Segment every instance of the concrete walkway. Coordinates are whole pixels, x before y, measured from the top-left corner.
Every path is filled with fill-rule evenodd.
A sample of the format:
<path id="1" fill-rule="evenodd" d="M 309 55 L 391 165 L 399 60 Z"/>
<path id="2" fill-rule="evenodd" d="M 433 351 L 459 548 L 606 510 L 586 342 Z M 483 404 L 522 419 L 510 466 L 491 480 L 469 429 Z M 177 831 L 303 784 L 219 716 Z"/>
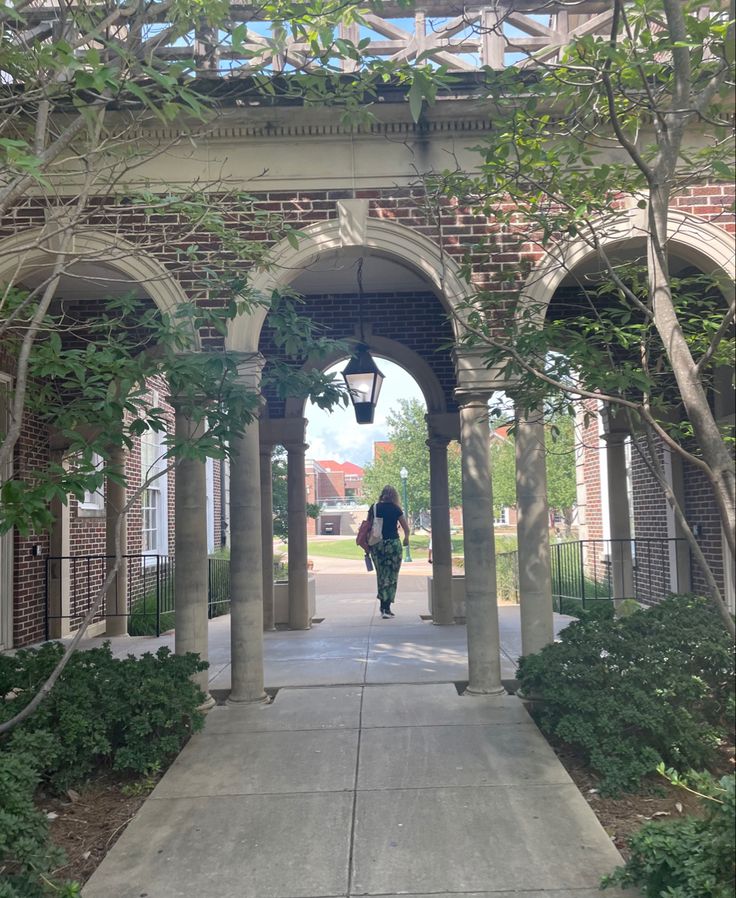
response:
<path id="1" fill-rule="evenodd" d="M 273 703 L 253 706 L 217 706 L 208 716 L 205 730 L 190 741 L 85 888 L 84 898 L 349 898 L 356 896 L 432 898 L 542 898 L 595 898 L 600 877 L 621 862 L 619 854 L 519 701 L 513 697 L 462 697 L 453 683 L 467 677 L 464 627 L 438 628 L 420 618 L 426 607 L 424 578 L 406 567 L 393 621 L 383 621 L 374 612 L 368 576 L 344 570 L 320 576 L 319 611 L 326 619 L 310 631 L 267 634 L 267 686 L 277 689 Z M 513 674 L 512 658 L 518 651 L 518 611 L 503 607 L 501 614 L 506 673 Z M 227 687 L 229 662 L 214 639 L 212 688 Z M 226 619 L 212 624 L 226 631 Z"/>

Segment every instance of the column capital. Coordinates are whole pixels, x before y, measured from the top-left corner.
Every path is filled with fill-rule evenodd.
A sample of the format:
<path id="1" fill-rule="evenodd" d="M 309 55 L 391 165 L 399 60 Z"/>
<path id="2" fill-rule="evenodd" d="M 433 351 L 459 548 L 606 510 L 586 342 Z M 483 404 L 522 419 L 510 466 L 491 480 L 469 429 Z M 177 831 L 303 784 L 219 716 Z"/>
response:
<path id="1" fill-rule="evenodd" d="M 260 439 L 263 444 L 282 445 L 286 448 L 291 443 L 305 443 L 307 419 L 303 417 L 288 417 L 284 418 L 262 418 L 260 422 Z"/>
<path id="2" fill-rule="evenodd" d="M 289 453 L 296 452 L 305 454 L 309 447 L 308 443 L 295 440 L 297 441 L 289 441 L 282 444 L 287 451 L 287 455 Z"/>
<path id="3" fill-rule="evenodd" d="M 600 412 L 603 428 L 602 438 L 607 439 L 612 438 L 612 441 L 622 440 L 631 435 L 631 431 L 629 419 L 626 409 L 617 408 L 608 403 L 603 403 Z"/>
<path id="4" fill-rule="evenodd" d="M 431 433 L 426 441 L 426 445 L 430 450 L 435 449 L 446 450 L 450 442 L 450 438 L 440 435 Z"/>
<path id="5" fill-rule="evenodd" d="M 265 358 L 260 352 L 244 353 L 229 352 L 229 357 L 235 362 L 237 370 L 236 382 L 240 385 L 246 387 L 255 392 L 260 391 L 262 372 L 266 362 Z"/>
<path id="6" fill-rule="evenodd" d="M 425 418 L 427 425 L 429 437 L 437 436 L 448 440 L 459 440 L 460 432 L 460 423 L 458 412 L 426 413 Z"/>
<path id="7" fill-rule="evenodd" d="M 484 392 L 467 392 L 456 390 L 455 397 L 461 409 L 476 406 L 480 406 L 487 408 L 488 403 L 494 391 Z"/>
<path id="8" fill-rule="evenodd" d="M 487 360 L 488 352 L 482 348 L 463 346 L 456 346 L 453 352 L 458 388 L 459 393 L 482 393 L 488 396 L 497 391 L 506 391 L 512 388 L 514 380 L 505 373 L 505 365 L 489 365 Z"/>

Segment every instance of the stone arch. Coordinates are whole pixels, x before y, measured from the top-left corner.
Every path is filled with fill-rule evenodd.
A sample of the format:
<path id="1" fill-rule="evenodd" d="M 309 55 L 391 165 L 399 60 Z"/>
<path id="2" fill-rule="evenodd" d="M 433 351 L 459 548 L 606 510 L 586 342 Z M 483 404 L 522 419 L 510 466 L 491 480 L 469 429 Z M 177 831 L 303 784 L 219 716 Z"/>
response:
<path id="1" fill-rule="evenodd" d="M 373 335 L 366 335 L 366 343 L 374 355 L 381 356 L 399 365 L 411 375 L 419 386 L 425 399 L 428 414 L 446 413 L 447 409 L 446 397 L 437 376 L 423 359 L 418 354 L 392 339 Z M 300 397 L 292 397 L 287 400 L 285 408 L 285 417 L 303 417 L 307 400 Z M 304 370 L 324 370 L 344 360 L 347 362 L 349 355 L 344 352 L 340 352 L 319 363 L 306 363 Z"/>
<path id="2" fill-rule="evenodd" d="M 113 269 L 131 281 L 142 285 L 152 301 L 162 313 L 173 314 L 177 307 L 189 300 L 181 285 L 160 262 L 134 244 L 119 237 L 102 231 L 84 228 L 75 231 L 67 254 L 75 259 L 69 264 L 95 262 Z M 12 275 L 18 276 L 38 268 L 48 267 L 50 260 L 58 247 L 58 238 L 50 237 L 47 229 L 38 228 L 23 231 L 0 242 L 0 282 Z M 200 348 L 199 334 L 194 333 L 192 337 L 194 348 Z"/>
<path id="3" fill-rule="evenodd" d="M 285 239 L 273 247 L 263 268 L 254 278 L 252 285 L 256 296 L 269 296 L 273 290 L 286 287 L 298 277 L 299 273 L 322 254 L 348 247 L 362 246 L 372 255 L 398 261 L 424 277 L 451 317 L 453 332 L 457 334 L 464 316 L 461 306 L 472 294 L 471 286 L 461 277 L 458 266 L 441 248 L 428 238 L 405 226 L 392 221 L 368 216 L 366 200 L 366 214 L 357 229 L 359 233 L 346 226 L 343 217 L 310 226 L 304 229 L 305 236 L 295 248 Z M 249 352 L 257 351 L 260 333 L 267 315 L 267 308 L 258 308 L 252 314 L 235 318 L 230 327 L 227 340 L 227 349 Z"/>
<path id="4" fill-rule="evenodd" d="M 670 209 L 668 223 L 668 246 L 684 259 L 700 269 L 721 275 L 722 287 L 727 294 L 732 292 L 736 268 L 735 264 L 736 242 L 725 230 L 691 214 Z M 566 276 L 587 259 L 595 255 L 595 251 L 581 236 L 566 241 L 549 254 L 529 275 L 521 292 L 516 314 L 517 320 L 535 321 L 541 326 L 552 298 Z M 607 221 L 601 219 L 597 225 L 603 246 L 610 250 L 630 242 L 643 240 L 648 232 L 647 209 L 632 209 L 624 216 Z"/>

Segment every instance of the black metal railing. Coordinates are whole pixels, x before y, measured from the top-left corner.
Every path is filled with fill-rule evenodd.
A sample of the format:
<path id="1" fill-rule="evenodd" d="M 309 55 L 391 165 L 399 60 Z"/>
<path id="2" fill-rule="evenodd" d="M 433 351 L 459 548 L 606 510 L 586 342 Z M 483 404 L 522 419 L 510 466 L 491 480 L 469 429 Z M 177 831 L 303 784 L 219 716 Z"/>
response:
<path id="1" fill-rule="evenodd" d="M 159 635 L 174 626 L 175 595 L 174 581 L 175 569 L 174 559 L 166 555 L 145 555 L 125 554 L 123 558 L 123 577 L 115 578 L 103 598 L 92 622 L 118 618 L 127 619 L 127 632 L 131 635 Z M 78 629 L 103 587 L 111 557 L 103 555 L 48 556 L 45 571 L 45 639 L 61 634 L 61 622 L 66 620 L 69 633 Z M 208 558 L 208 614 L 210 618 L 227 613 L 230 609 L 230 568 L 228 559 Z M 125 597 L 119 595 L 124 580 Z"/>
<path id="2" fill-rule="evenodd" d="M 602 603 L 630 598 L 645 604 L 654 604 L 671 592 L 687 592 L 691 587 L 687 574 L 689 555 L 685 539 L 645 538 L 628 540 L 588 540 L 554 543 L 550 545 L 553 607 L 555 611 L 574 615 Z M 519 603 L 518 550 L 496 554 L 496 570 L 498 600 Z"/>
<path id="3" fill-rule="evenodd" d="M 223 558 L 208 558 L 208 617 L 213 618 L 230 612 L 230 560 Z"/>
<path id="4" fill-rule="evenodd" d="M 574 615 L 581 610 L 586 610 L 598 603 L 632 599 L 644 604 L 654 604 L 671 592 L 685 592 L 691 588 L 685 572 L 689 567 L 683 559 L 689 553 L 685 539 L 649 538 L 627 539 L 599 539 L 564 542 L 550 545 L 553 605 L 555 611 Z"/>

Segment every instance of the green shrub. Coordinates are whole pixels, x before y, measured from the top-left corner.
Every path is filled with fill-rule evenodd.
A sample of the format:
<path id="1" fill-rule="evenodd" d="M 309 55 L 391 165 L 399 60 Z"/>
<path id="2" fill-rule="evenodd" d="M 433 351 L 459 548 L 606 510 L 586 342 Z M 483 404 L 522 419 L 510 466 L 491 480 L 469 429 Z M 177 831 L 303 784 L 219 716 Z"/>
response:
<path id="1" fill-rule="evenodd" d="M 708 784 L 701 783 L 705 798 L 706 815 L 703 819 L 691 816 L 671 821 L 649 821 L 629 840 L 630 856 L 625 865 L 603 880 L 603 888 L 613 885 L 641 887 L 646 898 L 733 898 L 735 883 L 734 858 L 736 807 L 734 800 L 734 775 L 722 778 L 718 784 L 711 776 Z"/>
<path id="2" fill-rule="evenodd" d="M 49 895 L 68 896 L 78 894 L 77 887 L 71 884 L 63 885 L 52 880 L 50 871 L 63 863 L 64 853 L 50 844 L 46 816 L 34 806 L 33 795 L 39 780 L 39 773 L 34 756 L 20 752 L 0 752 L 0 898 L 42 898 Z"/>
<path id="3" fill-rule="evenodd" d="M 639 787 L 643 776 L 653 772 L 660 760 L 678 769 L 707 768 L 727 731 L 729 714 L 733 707 L 733 658 L 730 641 L 722 623 L 706 600 L 690 596 L 672 596 L 654 608 L 619 619 L 587 617 L 562 630 L 560 642 L 544 648 L 540 653 L 520 659 L 518 677 L 523 694 L 540 699 L 536 716 L 542 729 L 579 750 L 590 765 L 602 776 L 601 791 L 610 794 Z"/>
<path id="4" fill-rule="evenodd" d="M 155 607 L 147 597 L 134 603 L 131 608 L 127 621 L 127 631 L 129 636 L 156 636 L 156 619 Z M 175 628 L 175 611 L 162 611 L 160 615 L 159 628 L 159 633 L 164 633 Z"/>
<path id="5" fill-rule="evenodd" d="M 166 647 L 138 658 L 114 659 L 106 643 L 103 647 L 75 653 L 56 685 L 35 713 L 0 744 L 0 750 L 22 751 L 35 757 L 42 779 L 58 791 L 83 780 L 94 770 L 103 766 L 140 773 L 165 764 L 180 748 L 187 735 L 202 726 L 202 715 L 195 710 L 204 697 L 190 677 L 207 666 L 195 655 L 174 656 Z M 8 719 L 29 701 L 62 654 L 62 645 L 52 643 L 35 650 L 20 651 L 13 657 L 0 656 L 0 688 L 5 696 L 13 691 L 17 697 L 0 705 L 0 719 Z"/>

